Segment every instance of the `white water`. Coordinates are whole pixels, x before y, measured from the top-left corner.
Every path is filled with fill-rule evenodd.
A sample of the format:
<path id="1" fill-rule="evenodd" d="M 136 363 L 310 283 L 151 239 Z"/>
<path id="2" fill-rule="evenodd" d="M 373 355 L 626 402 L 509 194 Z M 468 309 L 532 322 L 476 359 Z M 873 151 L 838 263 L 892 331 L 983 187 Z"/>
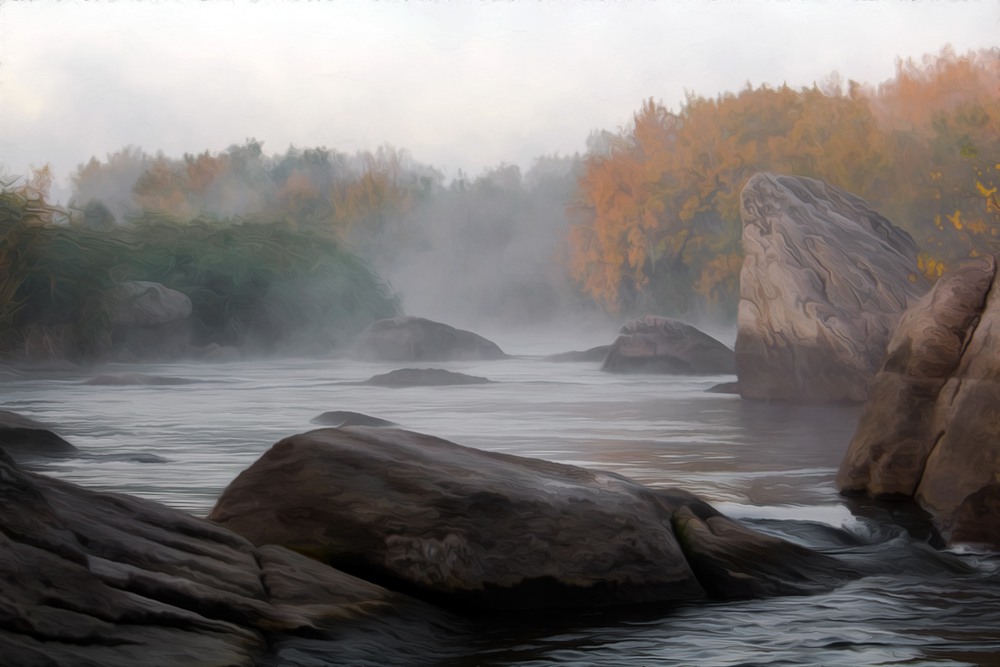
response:
<path id="1" fill-rule="evenodd" d="M 995 557 L 933 553 L 918 541 L 872 519 L 856 518 L 835 491 L 833 477 L 854 427 L 857 410 L 845 407 L 799 407 L 746 402 L 734 396 L 704 392 L 713 385 L 734 378 L 615 375 L 600 372 L 596 364 L 546 362 L 539 355 L 567 351 L 556 342 L 497 340 L 515 359 L 433 365 L 496 381 L 487 385 L 401 389 L 352 385 L 400 365 L 312 359 L 271 360 L 214 365 L 192 364 L 109 366 L 84 372 L 4 372 L 0 377 L 0 407 L 47 423 L 83 451 L 81 457 L 32 463 L 31 468 L 90 488 L 136 494 L 200 515 L 206 514 L 225 485 L 281 437 L 313 428 L 309 420 L 327 410 L 349 410 L 376 416 L 465 445 L 614 471 L 651 485 L 679 486 L 699 494 L 725 513 L 829 551 L 818 525 L 842 528 L 871 542 L 862 557 L 883 562 L 880 572 L 823 595 L 742 602 L 686 605 L 669 613 L 610 612 L 568 620 L 489 624 L 440 663 L 460 665 L 765 665 L 1000 664 L 1000 578 Z M 139 373 L 191 380 L 192 384 L 169 386 L 92 386 L 83 382 L 95 373 Z"/>

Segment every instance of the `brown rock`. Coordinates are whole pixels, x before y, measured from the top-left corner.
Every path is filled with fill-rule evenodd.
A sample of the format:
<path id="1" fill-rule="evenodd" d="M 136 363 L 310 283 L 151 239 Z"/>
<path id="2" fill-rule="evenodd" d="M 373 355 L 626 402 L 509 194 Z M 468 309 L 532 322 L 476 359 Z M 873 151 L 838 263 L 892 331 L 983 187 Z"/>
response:
<path id="1" fill-rule="evenodd" d="M 744 398 L 801 402 L 859 402 L 867 399 L 870 382 L 883 357 L 892 330 L 907 305 L 925 292 L 928 286 L 916 270 L 917 249 L 911 237 L 872 210 L 863 200 L 822 182 L 809 178 L 761 173 L 750 178 L 742 193 L 744 263 L 741 272 L 741 293 L 735 354 L 741 394 Z"/>
<path id="2" fill-rule="evenodd" d="M 733 351 L 719 341 L 691 326 L 677 320 L 653 316 L 648 316 L 625 323 L 620 334 L 609 350 L 603 364 L 603 370 L 618 372 L 642 372 L 676 374 L 730 374 L 736 371 Z"/>

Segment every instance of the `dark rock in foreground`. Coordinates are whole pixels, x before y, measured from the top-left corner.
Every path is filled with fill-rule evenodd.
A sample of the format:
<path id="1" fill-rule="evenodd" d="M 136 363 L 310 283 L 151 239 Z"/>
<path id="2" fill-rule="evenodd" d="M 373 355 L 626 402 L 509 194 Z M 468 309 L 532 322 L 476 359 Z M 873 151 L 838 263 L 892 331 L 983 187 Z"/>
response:
<path id="1" fill-rule="evenodd" d="M 71 456 L 78 452 L 77 448 L 54 432 L 46 425 L 12 412 L 0 410 L 0 448 L 16 459 L 31 457 Z"/>
<path id="2" fill-rule="evenodd" d="M 736 372 L 734 353 L 730 349 L 717 340 L 695 328 L 677 320 L 653 316 L 647 316 L 626 323 L 621 330 L 621 334 L 612 345 L 603 363 L 603 370 L 618 372 L 636 372 L 678 374 L 731 374 Z"/>
<path id="3" fill-rule="evenodd" d="M 311 431 L 281 441 L 225 489 L 209 518 L 259 544 L 278 543 L 355 574 L 435 600 L 469 607 L 523 609 L 669 602 L 713 596 L 723 598 L 810 592 L 825 589 L 853 573 L 834 559 L 739 526 L 690 494 L 652 490 L 619 475 L 463 447 L 434 437 L 396 429 L 349 427 Z"/>
<path id="4" fill-rule="evenodd" d="M 0 656 L 4 665 L 98 665 L 106 667 L 217 665 L 301 664 L 302 649 L 322 641 L 324 653 L 351 662 L 351 656 L 381 655 L 398 664 L 405 664 L 409 643 L 424 641 L 455 620 L 431 607 L 355 578 L 276 545 L 257 548 L 234 533 L 209 522 L 134 497 L 96 492 L 22 471 L 0 451 Z"/>
<path id="5" fill-rule="evenodd" d="M 386 420 L 361 413 L 349 411 L 329 411 L 321 414 L 311 420 L 311 423 L 315 424 L 335 427 L 348 426 L 395 426 L 397 423 Z"/>
<path id="6" fill-rule="evenodd" d="M 741 271 L 736 354 L 737 370 L 742 398 L 799 402 L 861 402 L 867 398 L 869 385 L 882 360 L 891 333 L 904 309 L 926 291 L 928 286 L 916 268 L 917 249 L 913 239 L 870 208 L 863 200 L 825 183 L 808 178 L 761 173 L 750 178 L 742 193 L 744 263 Z"/>
<path id="7" fill-rule="evenodd" d="M 489 359 L 499 359 L 507 357 L 496 344 L 474 333 L 423 318 L 408 316 L 401 316 L 373 322 L 355 341 L 354 350 L 358 358 L 391 361 L 431 361 Z"/>
<path id="8" fill-rule="evenodd" d="M 405 369 L 398 369 L 385 374 L 377 375 L 362 383 L 368 385 L 394 387 L 441 386 L 458 385 L 487 384 L 492 382 L 485 377 L 471 376 L 466 374 L 433 368 L 423 369 L 409 368 Z"/>
<path id="9" fill-rule="evenodd" d="M 1000 354 L 995 343 L 1000 333 L 1000 292 L 996 287 L 996 260 L 983 257 L 959 267 L 940 278 L 932 290 L 905 312 L 894 334 L 837 477 L 838 486 L 845 494 L 866 494 L 876 498 L 914 497 L 929 514 L 948 543 L 976 543 L 1000 550 L 1000 428 L 997 412 L 1000 404 Z"/>

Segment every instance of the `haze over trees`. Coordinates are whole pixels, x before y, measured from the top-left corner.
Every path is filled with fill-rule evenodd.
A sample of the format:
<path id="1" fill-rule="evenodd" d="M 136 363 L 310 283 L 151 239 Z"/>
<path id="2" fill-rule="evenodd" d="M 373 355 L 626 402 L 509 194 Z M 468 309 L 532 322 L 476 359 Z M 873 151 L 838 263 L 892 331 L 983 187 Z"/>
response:
<path id="1" fill-rule="evenodd" d="M 619 132 L 594 131 L 584 156 L 542 156 L 525 172 L 504 163 L 473 177 L 463 174 L 447 182 L 441 172 L 392 147 L 352 155 L 323 147 L 292 148 L 271 155 L 253 138 L 220 152 L 172 157 L 129 147 L 81 166 L 72 177 L 74 195 L 66 209 L 46 203 L 48 171 L 3 186 L 0 315 L 7 326 L 3 348 L 24 344 L 30 328 L 99 322 L 92 310 L 96 291 L 121 280 L 156 280 L 192 296 L 204 339 L 240 345 L 254 339 L 263 349 L 298 338 L 297 329 L 355 331 L 371 318 L 399 311 L 467 322 L 536 323 L 567 314 L 602 310 L 617 318 L 646 313 L 730 321 L 735 317 L 742 252 L 739 193 L 749 177 L 762 170 L 816 177 L 860 196 L 915 238 L 922 251 L 918 269 L 933 280 L 963 258 L 995 251 L 1000 233 L 1000 49 L 960 55 L 950 52 L 899 62 L 895 78 L 876 86 L 840 81 L 836 75 L 810 88 L 754 86 L 712 98 L 691 94 L 676 112 L 649 98 Z M 100 327 L 94 324 L 82 345 L 99 348 Z M 319 304 L 324 316 L 306 315 Z"/>

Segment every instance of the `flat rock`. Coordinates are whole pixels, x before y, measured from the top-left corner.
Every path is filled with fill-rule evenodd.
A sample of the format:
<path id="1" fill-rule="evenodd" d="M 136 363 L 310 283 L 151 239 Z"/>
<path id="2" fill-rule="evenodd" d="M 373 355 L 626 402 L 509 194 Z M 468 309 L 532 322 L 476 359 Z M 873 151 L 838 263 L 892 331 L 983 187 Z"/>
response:
<path id="1" fill-rule="evenodd" d="M 547 356 L 543 358 L 544 361 L 557 362 L 595 362 L 602 363 L 613 346 L 611 345 L 596 346 L 582 351 L 571 351 Z"/>
<path id="2" fill-rule="evenodd" d="M 911 237 L 874 211 L 864 200 L 820 181 L 802 177 L 760 173 L 750 178 L 742 193 L 743 247 L 744 251 L 735 353 L 741 394 L 744 398 L 798 402 L 860 402 L 866 400 L 872 379 L 881 362 L 892 331 L 903 311 L 929 288 L 916 268 L 917 247 Z"/>
<path id="3" fill-rule="evenodd" d="M 932 290 L 905 312 L 889 344 L 884 363 L 873 381 L 871 393 L 837 476 L 837 485 L 844 494 L 865 494 L 875 498 L 914 497 L 928 512 L 948 543 L 974 542 L 1000 548 L 1000 509 L 997 505 L 996 480 L 1000 478 L 1000 421 L 995 413 L 1000 402 L 1000 355 L 994 342 L 1000 334 L 1000 293 L 995 289 L 996 261 L 988 256 L 963 264 L 941 277 Z"/>
<path id="4" fill-rule="evenodd" d="M 621 329 L 621 334 L 611 346 L 603 363 L 602 370 L 617 372 L 636 372 L 678 374 L 733 374 L 736 370 L 734 353 L 722 343 L 692 326 L 677 320 L 654 316 L 647 316 L 627 322 Z"/>
<path id="5" fill-rule="evenodd" d="M 194 384 L 199 381 L 193 379 L 135 373 L 125 373 L 123 374 L 101 374 L 84 381 L 83 384 L 101 386 L 170 386 Z"/>
<path id="6" fill-rule="evenodd" d="M 492 381 L 484 377 L 476 376 L 434 368 L 419 369 L 415 368 L 407 368 L 394 370 L 387 373 L 374 376 L 362 384 L 368 385 L 394 387 L 441 386 L 458 385 L 488 384 Z"/>
<path id="7" fill-rule="evenodd" d="M 373 322 L 356 340 L 353 349 L 357 358 L 392 361 L 427 361 L 499 359 L 507 357 L 496 344 L 474 333 L 452 327 L 448 325 L 423 318 L 410 316 L 401 316 Z"/>
<path id="8" fill-rule="evenodd" d="M 463 447 L 445 440 L 398 429 L 347 427 L 312 431 L 281 440 L 227 487 L 209 518 L 259 544 L 280 544 L 362 577 L 438 602 L 480 609 L 532 609 L 542 607 L 580 607 L 671 602 L 703 598 L 709 588 L 718 598 L 803 591 L 805 583 L 792 587 L 781 559 L 794 550 L 797 563 L 810 563 L 824 575 L 811 583 L 813 591 L 830 584 L 836 560 L 739 528 L 690 494 L 654 491 L 616 474 Z M 697 529 L 688 519 L 681 544 L 674 529 L 682 508 L 698 507 L 697 517 L 712 516 L 707 528 Z M 708 585 L 701 583 L 686 555 L 697 554 L 700 569 L 718 574 Z"/>

